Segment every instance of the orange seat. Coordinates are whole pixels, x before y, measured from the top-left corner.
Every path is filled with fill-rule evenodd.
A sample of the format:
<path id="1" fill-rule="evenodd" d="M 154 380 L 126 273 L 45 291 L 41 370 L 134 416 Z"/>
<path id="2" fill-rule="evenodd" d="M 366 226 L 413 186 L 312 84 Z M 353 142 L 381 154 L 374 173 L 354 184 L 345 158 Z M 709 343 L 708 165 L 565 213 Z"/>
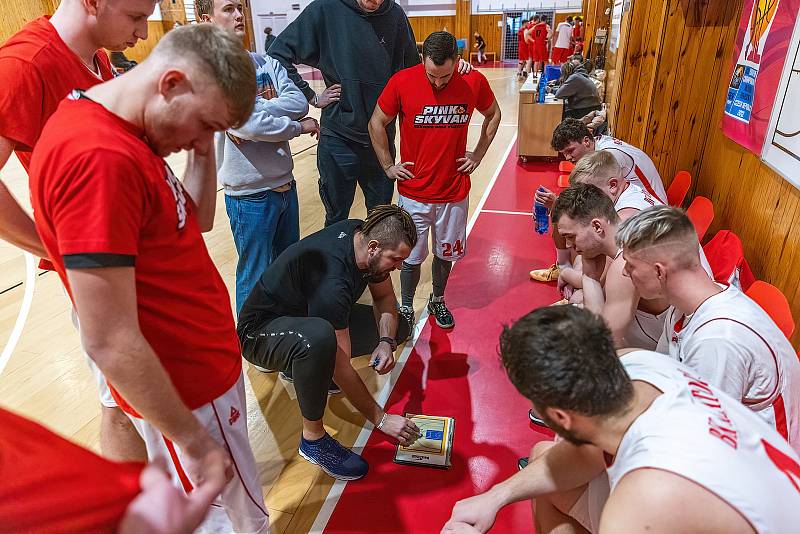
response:
<path id="1" fill-rule="evenodd" d="M 714 210 L 712 200 L 702 196 L 696 196 L 686 211 L 686 214 L 694 225 L 698 238 L 701 242 L 706 234 L 714 218 Z"/>
<path id="2" fill-rule="evenodd" d="M 570 186 L 569 179 L 570 174 L 561 174 L 558 178 L 557 185 L 561 188 L 566 188 Z"/>
<path id="3" fill-rule="evenodd" d="M 559 171 L 563 172 L 564 173 L 569 173 L 573 170 L 574 166 L 574 164 L 570 162 L 566 161 L 561 161 L 559 164 Z"/>
<path id="4" fill-rule="evenodd" d="M 667 201 L 670 206 L 681 207 L 690 188 L 692 179 L 690 173 L 686 171 L 679 171 L 670 185 L 666 193 L 667 195 Z"/>
<path id="5" fill-rule="evenodd" d="M 720 230 L 710 241 L 703 246 L 704 253 L 713 273 L 714 280 L 721 283 L 734 285 L 746 292 L 756 280 L 745 257 L 742 242 L 736 234 L 729 230 Z"/>
<path id="6" fill-rule="evenodd" d="M 770 316 L 787 338 L 791 337 L 795 328 L 795 324 L 788 301 L 784 294 L 776 287 L 763 281 L 757 280 L 751 286 L 745 293 L 763 308 L 766 313 Z"/>

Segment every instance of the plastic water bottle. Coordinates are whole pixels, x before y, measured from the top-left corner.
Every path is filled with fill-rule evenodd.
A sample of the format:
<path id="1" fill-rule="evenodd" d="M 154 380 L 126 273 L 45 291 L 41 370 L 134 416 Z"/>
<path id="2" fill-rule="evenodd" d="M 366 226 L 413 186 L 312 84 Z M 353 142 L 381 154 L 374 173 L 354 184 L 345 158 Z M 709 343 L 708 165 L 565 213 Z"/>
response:
<path id="1" fill-rule="evenodd" d="M 541 235 L 547 233 L 549 229 L 549 216 L 547 208 L 542 204 L 535 200 L 534 205 L 534 216 L 536 232 Z M 544 188 L 540 186 L 537 191 L 540 192 L 545 192 Z"/>

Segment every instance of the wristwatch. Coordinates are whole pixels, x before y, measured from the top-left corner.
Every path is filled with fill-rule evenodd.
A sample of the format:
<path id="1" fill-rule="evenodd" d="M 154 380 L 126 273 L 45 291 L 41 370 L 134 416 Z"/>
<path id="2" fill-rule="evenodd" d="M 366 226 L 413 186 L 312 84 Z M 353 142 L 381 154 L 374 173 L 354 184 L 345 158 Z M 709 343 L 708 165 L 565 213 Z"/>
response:
<path id="1" fill-rule="evenodd" d="M 379 343 L 381 342 L 385 342 L 389 344 L 392 351 L 395 351 L 397 348 L 397 343 L 395 339 L 391 337 L 384 336 L 379 339 Z"/>

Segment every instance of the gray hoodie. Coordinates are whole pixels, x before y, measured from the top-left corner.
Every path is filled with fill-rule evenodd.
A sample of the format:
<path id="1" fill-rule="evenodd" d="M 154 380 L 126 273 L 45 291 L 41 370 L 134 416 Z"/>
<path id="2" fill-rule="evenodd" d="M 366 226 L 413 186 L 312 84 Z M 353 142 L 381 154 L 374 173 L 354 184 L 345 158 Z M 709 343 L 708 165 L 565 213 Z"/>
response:
<path id="1" fill-rule="evenodd" d="M 602 103 L 597 87 L 591 79 L 583 66 L 578 66 L 573 73 L 564 82 L 555 94 L 555 99 L 562 99 L 566 100 L 566 109 L 583 109 L 601 105 Z"/>
<path id="2" fill-rule="evenodd" d="M 288 141 L 301 134 L 301 124 L 297 121 L 307 115 L 309 107 L 306 98 L 290 79 L 284 67 L 275 59 L 251 54 L 255 63 L 258 89 L 254 111 L 246 123 L 239 129 L 218 133 L 216 149 L 218 182 L 224 187 L 225 195 L 242 196 L 277 188 L 292 181 L 293 161 Z"/>

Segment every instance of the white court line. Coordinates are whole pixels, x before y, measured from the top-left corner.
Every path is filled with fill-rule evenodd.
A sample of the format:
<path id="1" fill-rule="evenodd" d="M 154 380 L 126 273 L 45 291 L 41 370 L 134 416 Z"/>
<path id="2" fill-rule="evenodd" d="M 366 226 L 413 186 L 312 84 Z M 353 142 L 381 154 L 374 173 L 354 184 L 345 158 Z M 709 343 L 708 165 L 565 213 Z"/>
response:
<path id="1" fill-rule="evenodd" d="M 509 211 L 501 210 L 497 210 L 485 209 L 481 211 L 484 213 L 502 214 L 513 215 L 520 215 L 529 217 L 533 216 L 531 212 Z"/>
<path id="2" fill-rule="evenodd" d="M 411 338 L 411 342 L 407 343 L 398 359 L 397 364 L 390 374 L 389 380 L 385 383 L 375 400 L 380 406 L 384 407 L 410 354 L 413 349 L 429 315 L 426 307 L 414 327 Z M 313 534 L 322 533 L 328 522 L 346 486 L 346 481 L 336 480 L 325 500 L 309 533 Z M 483 195 L 479 201 L 467 227 L 467 235 L 469 235 L 502 169 L 505 164 L 517 138 L 515 133 Z M 361 453 L 369 438 L 375 426 L 368 422 L 361 430 L 352 448 L 356 452 Z"/>
<path id="3" fill-rule="evenodd" d="M 25 289 L 21 308 L 7 343 L 0 356 L 0 375 L 3 372 L 20 338 L 28 316 L 31 307 L 36 279 L 36 264 L 33 256 L 29 253 L 25 252 L 26 272 Z"/>

